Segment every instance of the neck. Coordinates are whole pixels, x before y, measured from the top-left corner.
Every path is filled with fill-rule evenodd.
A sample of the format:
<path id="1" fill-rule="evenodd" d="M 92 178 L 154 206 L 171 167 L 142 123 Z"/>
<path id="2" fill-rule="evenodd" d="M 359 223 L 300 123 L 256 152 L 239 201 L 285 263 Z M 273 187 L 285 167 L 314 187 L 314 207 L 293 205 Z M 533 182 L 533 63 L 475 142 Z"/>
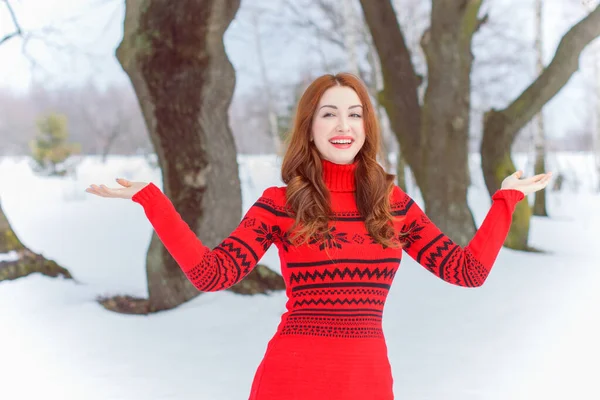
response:
<path id="1" fill-rule="evenodd" d="M 326 185 L 330 192 L 353 192 L 356 190 L 355 179 L 355 172 L 357 164 L 356 160 L 350 164 L 337 164 L 322 158 L 321 160 L 323 171 L 323 178 Z"/>

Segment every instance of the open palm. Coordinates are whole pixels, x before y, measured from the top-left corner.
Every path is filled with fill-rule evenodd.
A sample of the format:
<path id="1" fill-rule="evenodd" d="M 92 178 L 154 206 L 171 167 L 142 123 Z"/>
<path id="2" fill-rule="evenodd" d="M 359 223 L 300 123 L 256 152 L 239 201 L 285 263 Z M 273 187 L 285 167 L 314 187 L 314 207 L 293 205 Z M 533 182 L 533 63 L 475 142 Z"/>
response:
<path id="1" fill-rule="evenodd" d="M 149 184 L 145 182 L 132 182 L 121 178 L 115 179 L 123 188 L 109 188 L 103 184 L 99 185 L 93 184 L 89 187 L 84 190 L 89 193 L 108 198 L 117 198 L 130 199 L 139 191 Z"/>
<path id="2" fill-rule="evenodd" d="M 519 190 L 526 195 L 543 189 L 547 186 L 552 175 L 552 172 L 540 174 L 534 176 L 529 178 L 521 179 L 524 172 L 520 170 L 505 178 L 502 183 L 501 189 L 514 189 Z"/>

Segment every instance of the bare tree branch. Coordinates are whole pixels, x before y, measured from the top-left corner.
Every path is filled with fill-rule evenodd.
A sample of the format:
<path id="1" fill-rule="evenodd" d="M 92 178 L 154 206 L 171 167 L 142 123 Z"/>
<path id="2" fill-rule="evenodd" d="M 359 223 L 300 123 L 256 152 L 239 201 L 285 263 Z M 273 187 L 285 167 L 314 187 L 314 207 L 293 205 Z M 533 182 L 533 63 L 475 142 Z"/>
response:
<path id="1" fill-rule="evenodd" d="M 533 118 L 549 100 L 555 96 L 577 70 L 579 63 L 579 57 L 583 49 L 594 39 L 600 35 L 600 5 L 595 10 L 569 30 L 561 40 L 552 61 L 544 71 L 524 92 L 507 107 L 499 112 L 506 115 L 511 122 L 506 128 L 511 142 L 520 128 Z M 524 107 L 525 103 L 529 106 Z"/>
<path id="2" fill-rule="evenodd" d="M 19 36 L 23 36 L 23 31 L 17 19 L 14 11 L 11 5 L 8 0 L 2 0 L 5 4 L 8 10 L 11 17 L 11 19 L 15 27 L 15 31 L 7 35 L 0 39 L 0 45 L 14 37 Z"/>
<path id="3" fill-rule="evenodd" d="M 96 0 L 86 5 L 85 9 L 73 14 L 66 18 L 52 22 L 52 26 L 44 26 L 35 30 L 28 29 L 20 24 L 14 9 L 9 0 L 0 0 L 6 5 L 12 21 L 15 27 L 15 31 L 5 36 L 0 39 L 0 45 L 12 38 L 19 37 L 22 39 L 21 52 L 24 58 L 28 60 L 32 70 L 40 70 L 49 75 L 49 70 L 45 68 L 29 53 L 28 48 L 31 42 L 36 41 L 41 43 L 50 50 L 56 50 L 56 53 L 82 56 L 90 60 L 90 68 L 94 69 L 101 63 L 97 62 L 104 59 L 104 55 L 96 54 L 90 51 L 96 47 L 91 44 L 84 47 L 71 44 L 64 40 L 59 40 L 64 34 L 65 27 L 79 20 L 87 14 L 88 15 L 98 8 L 112 3 L 119 4 L 119 0 Z M 120 8 L 116 7 L 103 30 L 105 32 L 109 24 L 118 10 Z"/>
<path id="4" fill-rule="evenodd" d="M 289 10 L 298 18 L 294 21 L 294 25 L 300 28 L 313 29 L 318 36 L 322 37 L 331 43 L 337 45 L 340 49 L 344 49 L 344 41 L 336 34 L 337 30 L 335 29 L 325 28 L 320 26 L 311 18 L 307 17 L 306 13 L 297 6 L 297 2 L 289 0 L 286 0 L 284 3 Z M 318 6 L 327 8 L 327 5 L 322 1 L 318 1 Z M 331 24 L 335 25 L 334 20 Z"/>

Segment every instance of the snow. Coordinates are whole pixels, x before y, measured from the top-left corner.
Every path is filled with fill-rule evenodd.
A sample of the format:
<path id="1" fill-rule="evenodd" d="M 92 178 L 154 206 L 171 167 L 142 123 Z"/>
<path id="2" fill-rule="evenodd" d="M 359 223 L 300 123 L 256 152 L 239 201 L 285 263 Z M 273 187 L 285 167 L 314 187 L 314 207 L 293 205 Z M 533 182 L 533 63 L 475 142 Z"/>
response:
<path id="1" fill-rule="evenodd" d="M 19 258 L 18 253 L 15 251 L 13 250 L 6 253 L 0 253 L 0 262 L 13 262 L 18 260 Z"/>
<path id="2" fill-rule="evenodd" d="M 238 400 L 248 397 L 252 378 L 285 308 L 285 293 L 248 297 L 227 292 L 207 293 L 175 309 L 147 316 L 123 315 L 107 311 L 94 300 L 99 295 L 127 294 L 146 297 L 145 258 L 152 229 L 139 205 L 127 200 L 98 198 L 83 191 L 91 182 L 115 187 L 114 177 L 153 182 L 162 188 L 160 171 L 151 169 L 141 157 L 109 157 L 107 164 L 92 156 L 83 158 L 75 178 L 36 177 L 31 171 L 26 158 L 0 158 L 0 203 L 23 244 L 66 267 L 78 281 L 50 278 L 36 274 L 13 281 L 0 282 L 0 399 L 150 399 Z M 473 289 L 461 288 L 440 281 L 405 254 L 386 304 L 383 323 L 393 371 L 396 398 L 416 400 L 525 399 L 599 399 L 600 389 L 594 380 L 600 372 L 600 312 L 600 271 L 596 248 L 600 234 L 600 195 L 593 190 L 598 179 L 591 154 L 561 154 L 549 158 L 551 171 L 568 168 L 569 175 L 563 193 L 548 191 L 549 218 L 532 218 L 530 242 L 545 253 L 523 253 L 503 248 L 484 287 Z M 239 156 L 245 212 L 268 186 L 281 185 L 276 156 Z M 473 183 L 467 197 L 479 225 L 491 204 L 478 168 L 479 159 L 474 155 L 470 160 Z M 260 262 L 279 271 L 278 251 L 273 245 Z M 516 155 L 517 166 L 531 176 L 531 164 L 525 155 Z M 408 192 L 423 207 L 418 191 Z M 0 254 L 0 262 L 15 255 Z"/>

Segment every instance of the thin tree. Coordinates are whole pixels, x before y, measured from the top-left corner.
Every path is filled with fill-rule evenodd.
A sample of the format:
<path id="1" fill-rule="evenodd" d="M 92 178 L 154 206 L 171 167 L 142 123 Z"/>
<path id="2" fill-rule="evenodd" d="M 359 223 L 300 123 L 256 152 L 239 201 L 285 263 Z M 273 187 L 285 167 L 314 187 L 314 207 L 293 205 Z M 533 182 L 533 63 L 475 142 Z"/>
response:
<path id="1" fill-rule="evenodd" d="M 251 10 L 252 16 L 252 25 L 255 45 L 263 89 L 266 98 L 267 114 L 269 125 L 269 131 L 276 154 L 282 154 L 283 149 L 281 138 L 279 134 L 278 119 L 277 113 L 275 107 L 275 97 L 271 83 L 268 74 L 268 70 L 263 49 L 263 41 L 261 35 L 260 28 L 261 26 L 260 17 L 262 10 L 255 8 Z"/>
<path id="2" fill-rule="evenodd" d="M 13 24 L 14 30 L 0 38 L 0 45 L 10 40 L 10 39 L 23 36 L 24 32 L 20 25 L 13 8 L 11 4 L 8 0 L 2 0 L 2 2 L 6 8 L 10 16 L 11 20 Z"/>
<path id="3" fill-rule="evenodd" d="M 600 194 L 600 46 L 597 46 L 594 63 L 594 69 L 596 80 L 596 86 L 595 84 L 596 92 L 596 131 L 594 137 L 595 148 L 594 155 L 598 179 L 597 186 L 597 190 Z"/>
<path id="4" fill-rule="evenodd" d="M 541 111 L 535 116 L 536 128 L 533 130 L 534 134 L 535 160 L 534 167 L 534 174 L 540 174 L 546 172 L 545 154 L 546 156 L 546 140 L 545 133 L 543 112 Z M 543 0 L 535 0 L 535 40 L 536 62 L 536 74 L 539 75 L 544 71 L 543 46 L 544 42 L 543 37 Z M 546 190 L 535 192 L 534 196 L 533 215 L 540 216 L 548 216 L 546 205 Z"/>

